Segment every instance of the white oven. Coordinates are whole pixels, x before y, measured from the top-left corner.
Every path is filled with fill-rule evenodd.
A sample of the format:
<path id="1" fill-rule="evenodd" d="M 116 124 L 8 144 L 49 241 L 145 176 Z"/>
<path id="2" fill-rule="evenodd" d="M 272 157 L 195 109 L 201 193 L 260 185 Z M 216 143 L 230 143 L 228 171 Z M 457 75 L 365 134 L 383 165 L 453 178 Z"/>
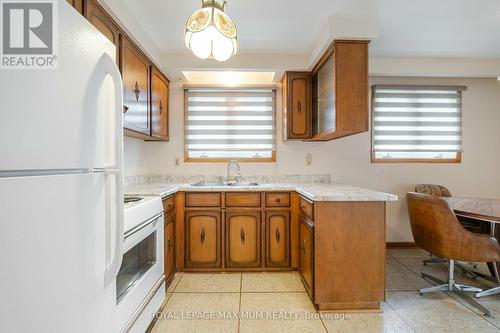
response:
<path id="1" fill-rule="evenodd" d="M 164 245 L 163 232 L 163 212 L 149 219 L 136 225 L 125 233 L 124 248 L 124 253 L 121 267 L 116 279 L 116 310 L 118 327 L 119 332 L 139 332 L 143 333 L 151 321 L 153 312 L 157 311 L 164 299 L 165 292 L 164 259 L 163 249 Z"/>

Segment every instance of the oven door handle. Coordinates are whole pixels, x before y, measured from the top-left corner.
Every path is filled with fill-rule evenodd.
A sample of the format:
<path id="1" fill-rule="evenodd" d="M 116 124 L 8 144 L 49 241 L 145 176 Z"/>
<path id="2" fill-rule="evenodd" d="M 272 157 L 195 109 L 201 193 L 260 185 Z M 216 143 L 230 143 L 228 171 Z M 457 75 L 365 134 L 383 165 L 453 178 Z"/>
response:
<path id="1" fill-rule="evenodd" d="M 133 228 L 127 231 L 124 236 L 125 240 L 131 236 L 139 232 L 150 225 L 156 225 L 161 217 L 162 217 L 163 213 L 161 213 L 149 219 Z"/>

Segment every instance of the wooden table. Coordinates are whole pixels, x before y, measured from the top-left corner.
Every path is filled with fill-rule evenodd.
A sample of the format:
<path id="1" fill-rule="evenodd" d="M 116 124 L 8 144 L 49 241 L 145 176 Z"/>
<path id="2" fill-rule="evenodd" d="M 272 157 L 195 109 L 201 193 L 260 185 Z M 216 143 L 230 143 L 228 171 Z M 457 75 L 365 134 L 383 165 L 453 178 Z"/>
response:
<path id="1" fill-rule="evenodd" d="M 454 211 L 456 215 L 491 223 L 490 232 L 492 236 L 500 240 L 500 226 L 496 226 L 500 223 L 500 200 L 496 199 L 480 198 L 448 197 L 444 198 Z M 487 263 L 495 282 L 500 281 L 499 279 L 500 263 Z M 500 293 L 500 286 L 482 292 L 477 294 L 476 297 L 491 295 Z"/>

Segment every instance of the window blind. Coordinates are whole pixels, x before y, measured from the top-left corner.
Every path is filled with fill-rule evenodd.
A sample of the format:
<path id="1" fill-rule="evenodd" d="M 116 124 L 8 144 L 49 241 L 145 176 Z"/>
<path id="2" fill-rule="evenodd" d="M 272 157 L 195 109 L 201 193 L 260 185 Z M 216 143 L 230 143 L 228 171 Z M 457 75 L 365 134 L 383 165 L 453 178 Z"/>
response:
<path id="1" fill-rule="evenodd" d="M 436 86 L 398 86 L 376 85 L 374 89 L 373 124 L 372 136 L 373 148 L 376 158 L 456 158 L 456 153 L 462 151 L 462 121 L 461 104 L 462 92 L 466 87 Z"/>
<path id="2" fill-rule="evenodd" d="M 185 116 L 185 151 L 189 158 L 240 158 L 267 159 L 272 157 L 275 150 L 275 92 L 271 89 L 210 89 L 193 88 L 185 90 L 186 111 Z"/>

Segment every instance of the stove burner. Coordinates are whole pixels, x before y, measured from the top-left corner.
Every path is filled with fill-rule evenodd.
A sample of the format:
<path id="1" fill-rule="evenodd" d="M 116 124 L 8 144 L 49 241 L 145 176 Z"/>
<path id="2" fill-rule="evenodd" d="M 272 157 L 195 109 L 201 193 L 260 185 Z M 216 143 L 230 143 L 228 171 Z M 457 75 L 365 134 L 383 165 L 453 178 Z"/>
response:
<path id="1" fill-rule="evenodd" d="M 143 198 L 139 196 L 131 195 L 125 195 L 124 199 L 124 203 L 128 203 L 135 202 L 142 200 Z"/>

